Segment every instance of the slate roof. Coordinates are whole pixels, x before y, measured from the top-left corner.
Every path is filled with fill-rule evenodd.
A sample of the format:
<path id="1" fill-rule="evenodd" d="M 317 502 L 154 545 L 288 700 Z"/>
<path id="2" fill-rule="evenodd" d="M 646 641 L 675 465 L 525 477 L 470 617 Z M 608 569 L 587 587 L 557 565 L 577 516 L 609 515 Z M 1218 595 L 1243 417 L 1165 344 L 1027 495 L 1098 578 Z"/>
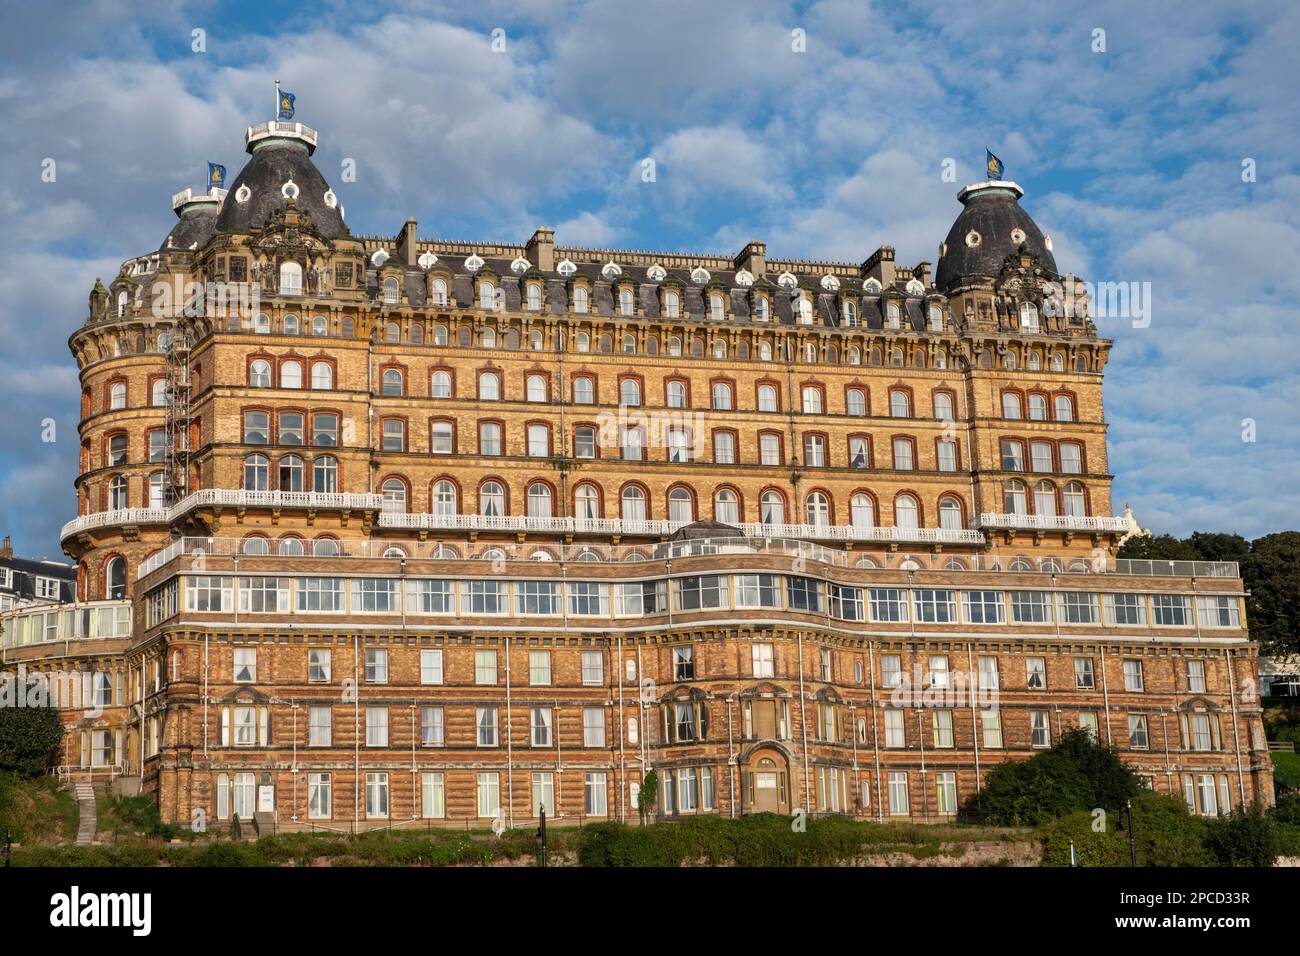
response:
<path id="1" fill-rule="evenodd" d="M 1006 257 L 1019 249 L 1010 236 L 1017 227 L 1026 234 L 1023 244 L 1028 251 L 1038 257 L 1042 266 L 1053 274 L 1057 273 L 1056 262 L 1037 224 L 1019 204 L 1016 192 L 1010 189 L 982 188 L 963 197 L 964 208 L 952 225 L 945 240 L 946 251 L 940 256 L 936 269 L 936 288 L 945 292 L 952 288 L 960 278 L 974 275 L 997 276 Z M 972 230 L 979 234 L 979 243 L 973 246 L 968 244 L 967 237 Z"/>
<path id="2" fill-rule="evenodd" d="M 297 208 L 306 213 L 317 230 L 326 238 L 335 238 L 348 232 L 337 204 L 332 208 L 325 202 L 325 195 L 330 187 L 312 161 L 305 147 L 300 143 L 273 141 L 257 144 L 250 159 L 230 186 L 216 223 L 216 230 L 223 232 L 250 233 L 259 230 L 273 213 L 286 202 L 281 189 L 291 179 L 298 187 Z M 251 193 L 246 201 L 240 202 L 238 198 L 242 186 L 247 186 Z"/>

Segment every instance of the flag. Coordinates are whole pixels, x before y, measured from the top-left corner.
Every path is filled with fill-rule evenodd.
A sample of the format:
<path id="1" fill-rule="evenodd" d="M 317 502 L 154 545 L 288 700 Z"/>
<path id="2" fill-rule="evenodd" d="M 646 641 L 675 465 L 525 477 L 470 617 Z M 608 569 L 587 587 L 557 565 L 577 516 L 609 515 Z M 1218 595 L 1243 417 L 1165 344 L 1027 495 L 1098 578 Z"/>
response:
<path id="1" fill-rule="evenodd" d="M 1003 175 L 1004 166 L 1001 160 L 993 154 L 986 147 L 986 164 L 987 178 L 991 180 L 1001 180 Z"/>
<path id="2" fill-rule="evenodd" d="M 278 98 L 277 119 L 282 120 L 287 120 L 292 119 L 295 111 L 295 95 L 289 92 L 279 91 Z"/>
<path id="3" fill-rule="evenodd" d="M 226 174 L 226 168 L 220 164 L 208 162 L 208 186 L 209 190 L 216 188 L 225 188 Z"/>

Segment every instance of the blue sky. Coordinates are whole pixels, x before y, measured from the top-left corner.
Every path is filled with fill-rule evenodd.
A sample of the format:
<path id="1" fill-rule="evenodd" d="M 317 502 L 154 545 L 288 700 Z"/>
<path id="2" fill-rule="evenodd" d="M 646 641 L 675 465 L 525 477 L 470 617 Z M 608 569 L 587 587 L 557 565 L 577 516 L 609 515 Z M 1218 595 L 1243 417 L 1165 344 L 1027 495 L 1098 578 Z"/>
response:
<path id="1" fill-rule="evenodd" d="M 57 556 L 59 526 L 73 515 L 78 384 L 65 339 L 84 319 L 94 277 L 112 279 L 122 259 L 156 248 L 171 225 L 170 194 L 202 180 L 208 159 L 239 169 L 244 126 L 270 117 L 276 77 L 298 96 L 299 119 L 321 131 L 317 163 L 344 203 L 353 232 L 394 235 L 409 214 L 425 236 L 523 242 L 540 223 L 555 227 L 558 243 L 733 253 L 752 237 L 765 239 L 771 256 L 863 260 L 883 242 L 896 246 L 899 262 L 933 261 L 955 214 L 958 186 L 981 177 L 986 144 L 1027 192 L 1022 202 L 1053 240 L 1059 266 L 1092 281 L 1151 282 L 1151 325 L 1106 319 L 1100 331 L 1116 340 L 1105 391 L 1115 502 L 1155 531 L 1225 530 L 1252 536 L 1295 526 L 1300 497 L 1300 269 L 1300 129 L 1293 104 L 1300 85 L 1300 6 L 1288 3 L 1105 2 L 1082 13 L 1043 3 L 744 3 L 722 0 L 631 4 L 525 0 L 462 3 L 120 2 L 63 3 L 58 14 L 6 1 L 0 68 L 0 370 L 9 407 L 0 420 L 0 527 L 24 554 Z M 656 159 L 656 182 L 641 182 L 641 160 Z M 356 160 L 357 182 L 340 180 L 343 159 Z M 42 443 L 42 420 L 55 419 L 58 440 Z M 43 159 L 56 160 L 57 181 L 41 182 Z M 1254 159 L 1256 182 L 1242 182 L 1242 159 Z M 946 158 L 957 161 L 957 183 L 942 181 Z M 1242 420 L 1254 420 L 1257 440 L 1242 442 Z M 193 30 L 206 30 L 206 51 L 192 51 Z M 1095 30 L 1105 30 L 1105 52 L 1093 51 Z"/>

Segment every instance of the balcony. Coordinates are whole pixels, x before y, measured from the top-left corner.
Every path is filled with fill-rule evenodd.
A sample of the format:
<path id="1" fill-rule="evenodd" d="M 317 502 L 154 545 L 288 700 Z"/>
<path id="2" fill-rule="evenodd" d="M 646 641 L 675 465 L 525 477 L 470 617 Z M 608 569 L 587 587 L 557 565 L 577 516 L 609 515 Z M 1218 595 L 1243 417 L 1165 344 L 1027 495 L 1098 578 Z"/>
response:
<path id="1" fill-rule="evenodd" d="M 379 494 L 260 491 L 249 491 L 237 489 L 203 489 L 193 493 L 167 509 L 116 509 L 81 516 L 64 525 L 61 532 L 61 542 L 93 529 L 143 524 L 170 524 L 181 519 L 193 510 L 204 507 L 249 507 L 286 508 L 310 510 L 329 509 L 362 511 L 379 509 L 384 501 Z"/>
<path id="2" fill-rule="evenodd" d="M 1089 533 L 1122 533 L 1135 529 L 1136 525 L 1123 516 L 1079 516 L 1057 515 L 1034 515 L 1010 513 L 981 513 L 974 524 L 981 529 L 1078 532 Z"/>

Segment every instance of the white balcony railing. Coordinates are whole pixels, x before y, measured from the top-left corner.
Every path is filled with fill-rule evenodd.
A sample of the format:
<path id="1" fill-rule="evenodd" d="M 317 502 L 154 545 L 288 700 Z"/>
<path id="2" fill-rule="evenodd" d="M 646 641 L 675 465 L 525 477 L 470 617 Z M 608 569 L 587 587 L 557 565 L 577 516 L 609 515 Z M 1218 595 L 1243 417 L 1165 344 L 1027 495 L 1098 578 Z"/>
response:
<path id="1" fill-rule="evenodd" d="M 1033 515 L 1009 513 L 980 513 L 975 527 L 983 529 L 1039 530 L 1092 532 L 1125 532 L 1132 528 L 1130 521 L 1122 516 L 1078 516 L 1056 515 Z"/>
<path id="2" fill-rule="evenodd" d="M 115 509 L 81 516 L 65 524 L 61 532 L 61 541 L 84 532 L 100 528 L 141 524 L 169 524 L 179 520 L 198 507 L 261 507 L 307 509 L 378 510 L 383 504 L 382 495 L 363 493 L 336 493 L 257 491 L 234 489 L 201 489 L 165 509 Z"/>

